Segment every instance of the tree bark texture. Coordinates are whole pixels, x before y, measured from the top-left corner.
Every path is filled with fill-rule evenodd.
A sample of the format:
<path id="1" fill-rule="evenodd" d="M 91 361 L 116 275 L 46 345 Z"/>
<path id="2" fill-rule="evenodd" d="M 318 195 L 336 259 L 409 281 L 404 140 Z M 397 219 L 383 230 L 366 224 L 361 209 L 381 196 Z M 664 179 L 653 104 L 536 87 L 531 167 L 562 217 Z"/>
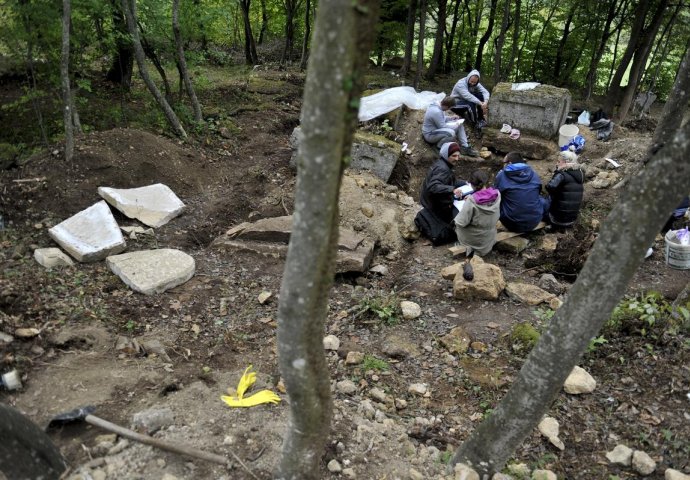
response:
<path id="1" fill-rule="evenodd" d="M 283 0 L 283 4 L 286 17 L 285 20 L 285 44 L 283 53 L 281 63 L 290 62 L 292 59 L 294 45 L 295 21 L 296 15 L 302 4 L 302 0 Z"/>
<path id="2" fill-rule="evenodd" d="M 150 77 L 145 62 L 145 54 L 141 44 L 137 25 L 136 8 L 136 0 L 121 0 L 129 32 L 132 38 L 132 42 L 136 59 L 140 74 L 145 83 L 155 99 L 163 111 L 166 118 L 177 135 L 185 140 L 187 135 L 182 125 L 174 112 L 157 87 Z"/>
<path id="3" fill-rule="evenodd" d="M 453 67 L 453 50 L 455 46 L 455 38 L 459 16 L 460 0 L 455 0 L 451 23 L 451 28 L 449 33 L 446 37 L 445 43 L 444 72 L 447 73 L 452 71 Z"/>
<path id="4" fill-rule="evenodd" d="M 116 52 L 111 66 L 106 75 L 107 80 L 120 85 L 126 90 L 130 90 L 133 70 L 134 54 L 131 40 L 127 37 L 128 31 L 127 23 L 120 3 L 116 0 L 111 0 L 112 10 L 112 16 L 114 28 L 118 33 L 116 36 Z"/>
<path id="5" fill-rule="evenodd" d="M 311 0 L 306 0 L 305 11 L 305 29 L 302 47 L 301 59 L 300 66 L 300 70 L 305 70 L 307 66 L 308 57 L 309 49 L 309 43 L 311 35 L 311 21 L 310 17 L 312 5 L 311 4 Z"/>
<path id="6" fill-rule="evenodd" d="M 443 47 L 444 43 L 444 37 L 446 25 L 447 11 L 447 0 L 438 0 L 437 26 L 435 36 L 432 57 L 427 71 L 425 77 L 428 79 L 433 79 L 439 67 L 442 60 Z"/>
<path id="7" fill-rule="evenodd" d="M 654 151 L 658 149 L 671 141 L 675 132 L 678 130 L 682 122 L 690 97 L 690 40 L 686 46 L 685 54 L 681 62 L 674 84 L 673 88 L 666 102 L 659 122 L 655 130 L 652 143 Z"/>
<path id="8" fill-rule="evenodd" d="M 411 65 L 412 54 L 414 43 L 414 38 L 415 24 L 418 1 L 416 0 L 410 0 L 408 11 L 406 31 L 406 36 L 404 56 L 403 65 L 399 74 L 404 78 L 409 73 Z"/>
<path id="9" fill-rule="evenodd" d="M 62 37 L 60 71 L 63 101 L 63 120 L 65 132 L 65 158 L 68 162 L 72 160 L 74 149 L 74 132 L 72 114 L 72 98 L 70 86 L 69 68 L 70 50 L 71 0 L 63 0 L 62 25 Z"/>
<path id="10" fill-rule="evenodd" d="M 290 415 L 280 463 L 275 478 L 290 480 L 319 479 L 319 465 L 328 436 L 332 406 L 329 375 L 322 342 L 328 303 L 328 294 L 333 278 L 338 229 L 338 200 L 341 177 L 349 158 L 353 134 L 356 127 L 359 101 L 368 54 L 371 48 L 378 12 L 378 0 L 361 0 L 355 3 L 338 0 L 322 0 L 317 15 L 305 86 L 301 122 L 304 137 L 298 151 L 297 167 L 298 171 L 292 231 L 281 288 L 278 312 L 278 344 L 280 369 L 290 400 Z"/>
<path id="11" fill-rule="evenodd" d="M 419 25 L 418 42 L 416 68 L 415 76 L 413 85 L 415 89 L 419 89 L 422 74 L 424 67 L 424 43 L 426 18 L 427 0 L 419 0 L 420 7 L 419 10 Z"/>
<path id="12" fill-rule="evenodd" d="M 188 71 L 179 23 L 179 4 L 180 0 L 173 0 L 172 25 L 176 48 L 178 69 L 184 83 L 186 90 L 191 102 L 194 114 L 195 121 L 201 123 L 203 119 L 201 107 L 197 97 Z"/>
<path id="13" fill-rule="evenodd" d="M 498 0 L 491 0 L 488 24 L 484 33 L 480 39 L 477 48 L 474 67 L 475 69 L 480 70 L 482 65 L 483 53 L 484 48 L 489 39 L 493 32 L 493 28 L 495 20 L 496 13 Z"/>
<path id="14" fill-rule="evenodd" d="M 495 40 L 494 70 L 493 75 L 493 79 L 494 85 L 500 81 L 502 72 L 502 53 L 505 42 L 505 37 L 508 29 L 509 29 L 511 21 L 510 16 L 510 1 L 505 0 L 501 28 L 499 34 Z"/>
<path id="15" fill-rule="evenodd" d="M 252 31 L 251 26 L 250 14 L 251 0 L 239 0 L 239 4 L 241 9 L 244 31 L 244 42 L 245 58 L 247 65 L 254 65 L 258 64 L 258 56 Z"/>
<path id="16" fill-rule="evenodd" d="M 603 225 L 600 235 L 565 304 L 558 310 L 527 359 L 513 385 L 494 411 L 456 452 L 451 463 L 461 462 L 470 464 L 482 475 L 499 471 L 513 452 L 538 423 L 560 391 L 565 380 L 582 355 L 590 339 L 596 335 L 625 291 L 630 280 L 643 259 L 644 253 L 680 199 L 687 194 L 687 186 L 690 182 L 690 122 L 681 130 L 677 130 L 671 143 L 655 152 L 643 173 L 633 178 Z"/>

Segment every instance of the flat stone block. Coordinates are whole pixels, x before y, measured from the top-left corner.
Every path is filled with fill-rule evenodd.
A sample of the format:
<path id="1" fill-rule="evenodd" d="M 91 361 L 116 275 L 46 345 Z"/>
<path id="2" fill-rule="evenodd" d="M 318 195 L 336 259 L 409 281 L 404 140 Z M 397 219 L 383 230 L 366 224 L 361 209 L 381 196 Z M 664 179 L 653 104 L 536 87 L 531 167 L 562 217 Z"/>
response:
<path id="1" fill-rule="evenodd" d="M 107 257 L 106 262 L 111 271 L 122 279 L 122 281 L 135 291 L 145 294 L 161 293 L 184 283 L 194 275 L 195 269 L 195 260 L 186 253 L 173 249 L 159 249 L 133 252 Z"/>
<path id="2" fill-rule="evenodd" d="M 555 139 L 558 135 L 559 128 L 564 123 L 570 109 L 571 97 L 569 90 L 549 85 L 542 85 L 530 90 L 512 90 L 512 83 L 500 83 L 492 90 L 489 107 L 490 112 L 489 119 L 489 126 L 500 129 L 503 123 L 508 124 L 524 133 L 529 133 L 542 138 Z"/>
<path id="3" fill-rule="evenodd" d="M 129 218 L 134 218 L 151 227 L 159 227 L 166 224 L 173 218 L 179 215 L 185 208 L 184 204 L 169 187 L 163 184 L 156 184 L 148 186 L 128 189 L 118 189 L 107 187 L 98 187 L 99 195 Z"/>
<path id="4" fill-rule="evenodd" d="M 34 250 L 34 258 L 38 263 L 47 268 L 70 266 L 74 265 L 74 263 L 70 257 L 58 248 L 43 248 Z"/>
<path id="5" fill-rule="evenodd" d="M 101 260 L 110 255 L 122 252 L 126 247 L 126 243 L 118 226 L 106 202 L 101 201 L 76 214 L 52 228 L 48 232 L 52 239 L 79 262 L 93 262 Z"/>

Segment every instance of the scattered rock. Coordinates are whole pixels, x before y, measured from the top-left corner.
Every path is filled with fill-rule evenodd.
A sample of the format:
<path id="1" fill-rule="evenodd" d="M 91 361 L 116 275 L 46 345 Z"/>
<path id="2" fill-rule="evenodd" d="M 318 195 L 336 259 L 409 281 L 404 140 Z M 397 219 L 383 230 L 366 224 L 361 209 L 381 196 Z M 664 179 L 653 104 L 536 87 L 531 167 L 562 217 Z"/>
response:
<path id="1" fill-rule="evenodd" d="M 596 387 L 596 381 L 590 374 L 579 366 L 576 365 L 564 383 L 564 389 L 566 393 L 573 394 L 592 393 Z"/>
<path id="2" fill-rule="evenodd" d="M 499 251 L 518 254 L 527 249 L 529 245 L 529 240 L 521 236 L 516 236 L 496 242 L 494 248 Z"/>
<path id="3" fill-rule="evenodd" d="M 537 305 L 551 300 L 554 296 L 554 295 L 536 286 L 518 282 L 509 282 L 506 287 L 506 293 L 512 298 L 528 305 Z"/>
<path id="4" fill-rule="evenodd" d="M 440 343 L 452 354 L 463 354 L 467 352 L 471 342 L 469 335 L 462 326 L 456 326 L 448 334 L 440 338 Z"/>
<path id="5" fill-rule="evenodd" d="M 354 469 L 350 467 L 343 469 L 342 474 L 346 477 L 351 479 L 355 479 L 356 478 L 356 474 Z"/>
<path id="6" fill-rule="evenodd" d="M 507 467 L 508 472 L 512 475 L 520 479 L 529 478 L 531 471 L 527 465 L 523 463 L 517 464 L 509 464 Z"/>
<path id="7" fill-rule="evenodd" d="M 415 469 L 411 467 L 410 468 L 408 472 L 408 476 L 410 480 L 425 480 L 426 477 L 419 472 Z"/>
<path id="8" fill-rule="evenodd" d="M 534 480 L 557 480 L 557 475 L 553 472 L 549 470 L 539 469 L 532 471 L 532 475 L 531 479 Z"/>
<path id="9" fill-rule="evenodd" d="M 677 470 L 668 468 L 670 469 L 665 470 L 664 476 L 664 480 L 690 480 L 690 475 L 686 474 L 683 473 Z"/>
<path id="10" fill-rule="evenodd" d="M 612 463 L 621 465 L 626 466 L 630 466 L 632 462 L 633 450 L 625 445 L 619 444 L 611 451 L 606 453 L 606 458 Z"/>
<path id="11" fill-rule="evenodd" d="M 340 348 L 340 340 L 334 335 L 327 335 L 327 336 L 323 338 L 323 345 L 325 350 L 336 351 Z"/>
<path id="12" fill-rule="evenodd" d="M 422 396 L 426 394 L 428 390 L 428 385 L 425 383 L 413 383 L 415 384 L 411 384 L 408 388 L 408 392 L 414 395 L 417 395 Z"/>
<path id="13" fill-rule="evenodd" d="M 342 472 L 342 467 L 340 463 L 337 460 L 333 459 L 327 465 L 328 470 L 333 473 L 337 473 Z"/>
<path id="14" fill-rule="evenodd" d="M 362 363 L 362 362 L 364 358 L 364 353 L 362 352 L 355 351 L 352 351 L 348 352 L 346 357 L 345 362 L 348 365 L 354 365 Z"/>
<path id="15" fill-rule="evenodd" d="M 259 294 L 258 299 L 259 303 L 263 305 L 264 304 L 272 297 L 272 293 L 267 291 L 263 291 Z"/>
<path id="16" fill-rule="evenodd" d="M 42 332 L 36 328 L 17 328 L 14 332 L 14 336 L 18 338 L 27 339 L 32 338 L 37 336 Z"/>
<path id="17" fill-rule="evenodd" d="M 355 383 L 349 379 L 345 379 L 336 383 L 336 388 L 337 392 L 348 395 L 355 393 L 357 391 L 357 387 Z"/>
<path id="18" fill-rule="evenodd" d="M 369 269 L 369 272 L 383 276 L 386 276 L 388 273 L 388 269 L 386 266 L 382 264 L 378 264 Z"/>
<path id="19" fill-rule="evenodd" d="M 402 311 L 403 319 L 410 320 L 418 318 L 421 314 L 421 307 L 417 303 L 409 301 L 401 301 L 400 306 Z"/>
<path id="20" fill-rule="evenodd" d="M 366 217 L 370 218 L 374 216 L 374 210 L 373 206 L 369 203 L 363 203 L 360 208 L 362 212 Z"/>
<path id="21" fill-rule="evenodd" d="M 455 474 L 454 478 L 457 480 L 480 480 L 479 474 L 473 469 L 469 466 L 463 463 L 457 463 L 454 467 L 454 474 Z"/>
<path id="22" fill-rule="evenodd" d="M 412 343 L 408 338 L 401 333 L 393 333 L 386 336 L 381 343 L 381 351 L 390 358 L 401 359 L 418 356 L 420 353 L 419 349 L 416 344 Z"/>
<path id="23" fill-rule="evenodd" d="M 556 419 L 546 416 L 541 421 L 538 425 L 539 431 L 555 446 L 561 450 L 565 449 L 564 443 L 559 438 L 559 425 Z"/>
<path id="24" fill-rule="evenodd" d="M 558 237 L 553 234 L 547 234 L 542 237 L 539 247 L 542 251 L 549 253 L 555 252 L 557 248 L 558 242 Z"/>
<path id="25" fill-rule="evenodd" d="M 54 248 L 42 248 L 34 250 L 34 259 L 41 265 L 46 268 L 50 268 L 66 266 L 73 266 L 74 264 L 73 260 L 61 250 L 53 247 Z"/>
<path id="26" fill-rule="evenodd" d="M 656 467 L 656 463 L 645 451 L 635 450 L 632 455 L 632 465 L 633 469 L 642 475 L 649 475 L 655 471 Z"/>
<path id="27" fill-rule="evenodd" d="M 171 360 L 165 348 L 161 342 L 156 339 L 149 339 L 147 340 L 142 340 L 140 343 L 147 355 L 155 354 L 165 362 L 170 364 Z"/>
<path id="28" fill-rule="evenodd" d="M 0 332 L 0 344 L 2 344 L 6 345 L 14 341 L 14 337 L 4 332 Z"/>
<path id="29" fill-rule="evenodd" d="M 549 306 L 552 310 L 556 310 L 562 307 L 563 303 L 564 303 L 560 298 L 556 297 L 555 297 L 550 300 L 549 301 Z"/>
<path id="30" fill-rule="evenodd" d="M 170 408 L 153 408 L 133 414 L 132 429 L 149 434 L 154 433 L 162 428 L 167 427 L 174 424 L 174 414 Z"/>
<path id="31" fill-rule="evenodd" d="M 159 183 L 143 187 L 127 189 L 118 189 L 107 187 L 98 187 L 98 194 L 114 207 L 128 217 L 136 219 L 148 226 L 157 228 L 164 225 L 184 211 L 185 205 L 168 186 Z"/>
<path id="32" fill-rule="evenodd" d="M 376 388 L 372 388 L 369 392 L 369 396 L 373 399 L 381 403 L 388 404 L 386 403 L 391 403 L 390 397 L 382 390 L 379 388 L 374 387 Z"/>
<path id="33" fill-rule="evenodd" d="M 148 295 L 164 292 L 188 281 L 195 274 L 195 260 L 189 255 L 179 250 L 173 249 L 158 249 L 156 250 L 145 250 L 110 256 L 106 260 L 107 265 L 114 274 L 120 277 L 122 281 L 135 291 Z"/>
<path id="34" fill-rule="evenodd" d="M 48 230 L 50 237 L 79 262 L 93 262 L 102 260 L 108 256 L 122 252 L 126 247 L 126 243 L 118 226 L 106 202 L 101 201 L 76 214 Z"/>
<path id="35" fill-rule="evenodd" d="M 616 172 L 610 171 L 602 171 L 597 174 L 595 179 L 591 182 L 591 186 L 596 189 L 602 189 L 607 188 L 613 185 L 618 182 L 619 176 Z"/>
<path id="36" fill-rule="evenodd" d="M 473 299 L 490 300 L 497 300 L 500 294 L 504 290 L 506 284 L 501 270 L 498 266 L 485 263 L 477 255 L 470 260 L 474 271 L 474 280 L 467 282 L 462 275 L 455 275 L 453 283 L 453 296 L 458 299 L 467 300 Z"/>
<path id="37" fill-rule="evenodd" d="M 538 282 L 538 286 L 542 289 L 555 295 L 558 295 L 563 292 L 563 288 L 559 281 L 555 277 L 554 275 L 547 273 L 541 275 Z"/>

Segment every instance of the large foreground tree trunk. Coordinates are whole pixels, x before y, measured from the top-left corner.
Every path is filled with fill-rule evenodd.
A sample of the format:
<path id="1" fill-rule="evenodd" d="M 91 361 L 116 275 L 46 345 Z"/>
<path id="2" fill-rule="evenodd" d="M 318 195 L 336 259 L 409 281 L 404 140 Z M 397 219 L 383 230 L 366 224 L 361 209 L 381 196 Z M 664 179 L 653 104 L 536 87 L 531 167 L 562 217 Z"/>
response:
<path id="1" fill-rule="evenodd" d="M 280 369 L 290 400 L 290 415 L 280 464 L 275 476 L 280 479 L 303 480 L 319 478 L 319 466 L 328 436 L 331 415 L 330 380 L 322 342 L 328 303 L 328 293 L 333 280 L 338 226 L 338 200 L 341 177 L 350 153 L 353 133 L 356 127 L 359 101 L 368 54 L 372 44 L 378 12 L 378 0 L 361 0 L 355 3 L 338 0 L 322 0 L 317 15 L 305 86 L 301 123 L 304 134 L 298 153 L 298 174 L 292 232 L 281 288 L 278 315 L 278 344 Z"/>
<path id="2" fill-rule="evenodd" d="M 129 32 L 132 38 L 132 43 L 134 47 L 135 56 L 139 70 L 141 76 L 148 88 L 163 111 L 169 123 L 179 137 L 186 139 L 187 135 L 183 127 L 178 118 L 153 81 L 148 73 L 145 62 L 146 58 L 139 36 L 136 13 L 136 0 L 121 0 L 123 12 L 125 13 L 126 20 Z"/>
<path id="3" fill-rule="evenodd" d="M 675 80 L 674 85 L 665 105 L 659 122 L 654 133 L 653 142 L 653 150 L 655 151 L 672 141 L 674 135 L 682 123 L 690 97 L 690 40 L 689 40 Z"/>
<path id="4" fill-rule="evenodd" d="M 671 141 L 661 148 L 651 149 L 648 166 L 641 174 L 633 178 L 603 225 L 601 233 L 565 304 L 558 310 L 544 333 L 528 357 L 512 387 L 493 412 L 455 453 L 452 464 L 461 462 L 470 464 L 483 475 L 499 471 L 524 438 L 533 430 L 559 393 L 565 380 L 582 355 L 589 342 L 598 332 L 625 291 L 630 280 L 643 259 L 644 253 L 680 199 L 687 194 L 687 187 L 690 182 L 690 121 L 684 127 L 667 136 Z M 674 85 L 674 94 L 688 84 L 687 54 Z M 669 102 L 680 104 L 682 98 L 687 102 L 687 93 L 682 97 L 670 98 Z"/>

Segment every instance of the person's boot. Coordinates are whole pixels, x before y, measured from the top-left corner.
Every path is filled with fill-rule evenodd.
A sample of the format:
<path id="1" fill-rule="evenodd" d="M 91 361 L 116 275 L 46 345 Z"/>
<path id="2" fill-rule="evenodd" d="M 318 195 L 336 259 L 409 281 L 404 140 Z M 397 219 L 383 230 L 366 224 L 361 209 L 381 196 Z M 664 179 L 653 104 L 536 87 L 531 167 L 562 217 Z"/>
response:
<path id="1" fill-rule="evenodd" d="M 477 157 L 479 156 L 479 152 L 468 145 L 469 146 L 461 146 L 460 151 L 461 155 L 472 157 Z"/>

